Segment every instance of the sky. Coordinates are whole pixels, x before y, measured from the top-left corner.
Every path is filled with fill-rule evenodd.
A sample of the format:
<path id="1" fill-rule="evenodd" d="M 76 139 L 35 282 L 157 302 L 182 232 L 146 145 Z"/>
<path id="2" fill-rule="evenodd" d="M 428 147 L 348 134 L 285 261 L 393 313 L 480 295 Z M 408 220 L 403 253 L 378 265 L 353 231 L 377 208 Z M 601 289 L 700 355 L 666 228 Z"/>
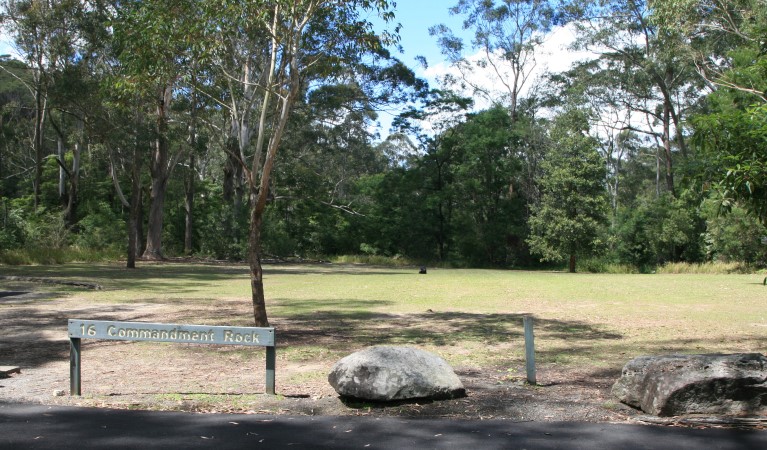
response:
<path id="1" fill-rule="evenodd" d="M 464 33 L 462 29 L 463 19 L 459 16 L 450 15 L 449 10 L 458 1 L 450 0 L 399 0 L 395 11 L 396 17 L 395 21 L 403 26 L 400 31 L 401 41 L 404 53 L 399 56 L 407 64 L 416 64 L 415 56 L 425 56 L 430 66 L 443 61 L 436 38 L 429 35 L 429 28 L 439 24 L 444 24 L 451 28 L 455 34 L 466 38 L 470 38 L 470 33 Z"/>

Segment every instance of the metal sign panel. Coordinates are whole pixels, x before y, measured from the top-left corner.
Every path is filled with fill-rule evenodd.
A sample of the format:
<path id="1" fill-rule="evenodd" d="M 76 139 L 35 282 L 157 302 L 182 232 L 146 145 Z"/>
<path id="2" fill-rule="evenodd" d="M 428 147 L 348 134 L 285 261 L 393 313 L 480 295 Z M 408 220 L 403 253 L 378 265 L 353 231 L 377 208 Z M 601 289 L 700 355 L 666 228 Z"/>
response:
<path id="1" fill-rule="evenodd" d="M 274 328 L 239 327 L 149 323 L 105 321 L 70 319 L 68 323 L 69 338 L 88 338 L 114 340 L 147 341 L 182 343 L 213 344 L 257 346 L 274 347 Z"/>

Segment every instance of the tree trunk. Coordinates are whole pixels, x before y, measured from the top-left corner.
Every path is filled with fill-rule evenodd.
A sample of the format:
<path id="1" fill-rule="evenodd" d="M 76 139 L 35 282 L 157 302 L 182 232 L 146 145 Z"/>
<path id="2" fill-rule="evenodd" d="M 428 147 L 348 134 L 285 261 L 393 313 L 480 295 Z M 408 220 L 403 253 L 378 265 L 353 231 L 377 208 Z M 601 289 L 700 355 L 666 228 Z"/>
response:
<path id="1" fill-rule="evenodd" d="M 136 259 L 140 246 L 139 239 L 140 233 L 142 202 L 141 175 L 141 167 L 140 146 L 137 144 L 134 148 L 131 172 L 131 196 L 128 226 L 128 257 L 127 268 L 134 269 Z"/>
<path id="2" fill-rule="evenodd" d="M 43 147 L 44 143 L 43 136 L 45 117 L 46 102 L 42 90 L 42 81 L 39 81 L 35 95 L 35 122 L 34 139 L 33 143 L 35 156 L 35 168 L 33 184 L 33 189 L 34 205 L 35 211 L 38 207 L 40 202 L 42 174 L 43 170 Z"/>
<path id="3" fill-rule="evenodd" d="M 575 273 L 576 271 L 576 256 L 575 254 L 571 254 L 569 260 L 569 272 L 571 273 Z"/>
<path id="4" fill-rule="evenodd" d="M 664 104 L 663 131 L 663 144 L 665 153 L 666 171 L 666 180 L 667 188 L 673 197 L 676 197 L 673 174 L 673 165 L 671 144 L 670 129 L 671 122 L 670 117 L 670 106 L 667 100 Z"/>
<path id="5" fill-rule="evenodd" d="M 150 260 L 161 260 L 164 258 L 162 248 L 163 210 L 167 184 L 166 179 L 153 177 L 150 198 L 150 205 L 149 216 L 147 226 L 147 237 L 146 246 L 142 258 Z"/>
<path id="6" fill-rule="evenodd" d="M 193 250 L 193 216 L 194 202 L 195 180 L 195 159 L 194 155 L 190 155 L 189 172 L 185 184 L 185 228 L 184 251 L 186 255 L 190 255 Z"/>
<path id="7" fill-rule="evenodd" d="M 58 133 L 57 140 L 57 155 L 60 163 L 59 172 L 58 194 L 62 206 L 66 207 L 67 202 L 66 193 L 66 173 L 65 169 L 63 165 L 65 162 L 65 152 L 64 139 L 62 135 Z"/>
<path id="8" fill-rule="evenodd" d="M 151 260 L 160 260 L 164 259 L 162 248 L 162 233 L 164 214 L 164 204 L 170 170 L 168 166 L 169 162 L 168 134 L 168 117 L 172 91 L 172 86 L 168 85 L 162 90 L 157 107 L 156 128 L 156 136 L 150 170 L 152 178 L 150 201 L 150 210 L 147 228 L 147 240 L 143 258 Z"/>
<path id="9" fill-rule="evenodd" d="M 254 207 L 252 207 L 251 214 L 251 220 L 249 236 L 249 243 L 248 258 L 250 269 L 252 300 L 253 308 L 254 312 L 255 326 L 260 327 L 269 327 L 265 303 L 265 294 L 263 280 L 263 273 L 260 256 L 261 248 L 260 249 L 261 229 L 263 214 Z"/>
<path id="10" fill-rule="evenodd" d="M 79 176 L 81 153 L 81 147 L 79 143 L 74 145 L 73 152 L 73 161 L 70 179 L 67 205 L 65 212 L 65 220 L 69 225 L 73 225 L 76 221 L 77 203 L 77 199 L 79 184 Z"/>

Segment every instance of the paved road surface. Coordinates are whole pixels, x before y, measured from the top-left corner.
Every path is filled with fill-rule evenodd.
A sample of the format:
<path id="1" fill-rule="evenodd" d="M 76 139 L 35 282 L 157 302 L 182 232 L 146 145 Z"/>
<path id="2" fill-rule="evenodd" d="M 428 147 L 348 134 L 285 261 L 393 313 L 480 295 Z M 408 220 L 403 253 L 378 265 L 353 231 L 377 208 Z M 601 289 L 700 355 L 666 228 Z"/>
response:
<path id="1" fill-rule="evenodd" d="M 736 450 L 767 449 L 767 431 L 749 431 L 722 429 L 698 429 L 618 424 L 515 422 L 494 420 L 482 421 L 468 421 L 357 417 L 302 417 L 179 413 L 118 410 L 10 404 L 0 402 L 0 448 L 28 449 L 43 448 L 164 448 L 266 448 L 401 449 L 577 449 L 592 450 L 673 449 L 731 449 Z"/>

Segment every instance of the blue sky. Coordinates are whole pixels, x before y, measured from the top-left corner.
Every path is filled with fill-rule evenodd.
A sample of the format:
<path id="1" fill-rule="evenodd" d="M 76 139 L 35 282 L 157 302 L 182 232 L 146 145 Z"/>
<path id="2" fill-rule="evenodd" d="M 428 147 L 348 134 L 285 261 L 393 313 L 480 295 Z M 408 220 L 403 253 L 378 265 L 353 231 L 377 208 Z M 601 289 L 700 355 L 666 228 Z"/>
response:
<path id="1" fill-rule="evenodd" d="M 415 62 L 414 58 L 419 55 L 426 57 L 430 65 L 437 63 L 443 60 L 435 37 L 429 36 L 429 27 L 439 24 L 444 24 L 451 28 L 455 34 L 461 35 L 462 29 L 462 17 L 449 15 L 449 9 L 458 1 L 446 0 L 398 0 L 397 5 L 395 22 L 402 24 L 402 29 L 400 30 L 401 42 L 404 52 L 400 57 L 404 63 L 412 66 Z"/>

